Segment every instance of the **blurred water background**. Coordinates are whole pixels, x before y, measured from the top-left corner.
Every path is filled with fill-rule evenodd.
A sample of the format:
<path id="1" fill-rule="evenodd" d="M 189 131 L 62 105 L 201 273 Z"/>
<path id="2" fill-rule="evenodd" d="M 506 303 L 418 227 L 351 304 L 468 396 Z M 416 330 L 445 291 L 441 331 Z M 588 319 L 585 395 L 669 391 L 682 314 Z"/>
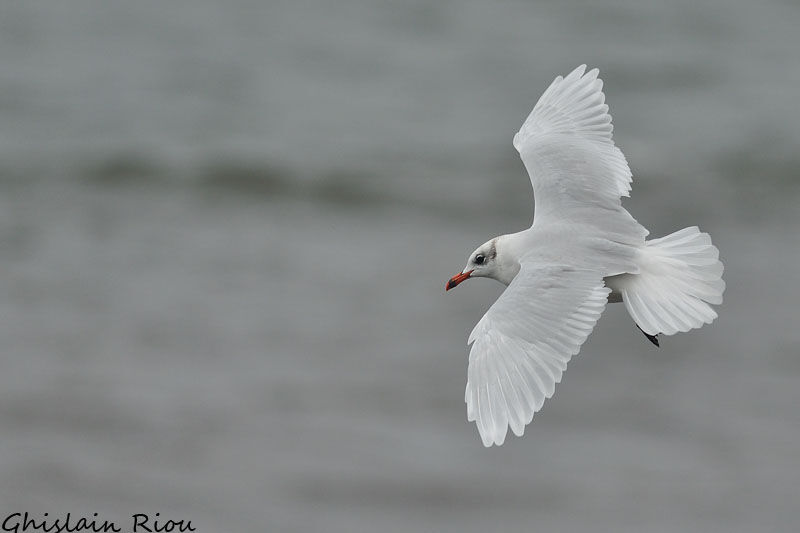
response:
<path id="1" fill-rule="evenodd" d="M 45 1 L 0 3 L 0 512 L 98 514 L 121 523 L 136 512 L 191 519 L 198 531 L 353 532 L 591 531 L 658 532 L 797 531 L 800 496 L 800 227 L 800 5 L 793 0 L 672 2 L 625 0 L 598 2 L 292 0 Z M 650 346 L 618 304 L 610 306 L 555 393 L 523 437 L 486 451 L 465 415 L 466 336 L 503 287 L 481 279 L 444 295 L 444 283 L 486 238 L 524 228 L 531 218 L 530 184 L 510 140 L 549 81 L 584 62 L 600 68 L 616 127 L 615 138 L 628 157 L 636 179 L 628 208 L 656 237 L 694 223 L 711 233 L 725 260 L 728 290 L 715 325 Z"/>

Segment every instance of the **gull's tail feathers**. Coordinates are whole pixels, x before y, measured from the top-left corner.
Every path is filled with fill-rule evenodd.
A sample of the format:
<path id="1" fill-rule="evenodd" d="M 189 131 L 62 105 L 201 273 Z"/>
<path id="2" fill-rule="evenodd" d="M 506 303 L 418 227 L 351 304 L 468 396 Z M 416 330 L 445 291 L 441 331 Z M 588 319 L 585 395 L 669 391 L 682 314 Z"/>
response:
<path id="1" fill-rule="evenodd" d="M 693 225 L 661 238 L 648 241 L 641 251 L 640 270 L 639 274 L 627 276 L 621 291 L 626 308 L 636 323 L 646 334 L 655 335 L 661 333 L 669 335 L 690 330 L 712 322 L 718 315 L 710 304 L 722 304 L 725 282 L 721 279 L 724 267 L 719 258 L 718 249 L 712 244 L 710 236 Z"/>

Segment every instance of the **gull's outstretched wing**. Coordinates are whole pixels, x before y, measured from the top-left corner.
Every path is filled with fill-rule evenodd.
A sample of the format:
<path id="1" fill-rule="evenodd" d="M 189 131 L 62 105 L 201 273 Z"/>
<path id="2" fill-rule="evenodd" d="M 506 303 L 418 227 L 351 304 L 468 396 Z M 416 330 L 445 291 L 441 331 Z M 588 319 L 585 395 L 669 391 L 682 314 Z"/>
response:
<path id="1" fill-rule="evenodd" d="M 526 262 L 512 282 L 474 328 L 469 338 L 471 344 L 465 400 L 467 404 L 468 420 L 475 421 L 485 447 L 503 444 L 509 426 L 518 437 L 546 399 L 551 397 L 572 355 L 578 353 L 605 307 L 610 289 L 604 286 L 602 274 L 592 270 L 577 269 L 561 265 L 538 265 Z"/>
<path id="2" fill-rule="evenodd" d="M 541 97 L 513 140 L 530 175 L 535 197 L 534 226 L 552 222 L 568 224 L 585 233 L 595 233 L 619 243 L 641 246 L 648 232 L 622 207 L 620 197 L 629 195 L 632 178 L 626 159 L 612 139 L 612 126 L 597 69 L 584 73 L 586 66 L 582 65 L 565 77 L 557 77 Z"/>

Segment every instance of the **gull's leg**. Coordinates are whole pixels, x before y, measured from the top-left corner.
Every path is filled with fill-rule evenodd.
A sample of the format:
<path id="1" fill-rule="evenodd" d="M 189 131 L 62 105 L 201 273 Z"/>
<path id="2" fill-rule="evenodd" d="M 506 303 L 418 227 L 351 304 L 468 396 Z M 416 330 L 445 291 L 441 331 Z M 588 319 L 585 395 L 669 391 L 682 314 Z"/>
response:
<path id="1" fill-rule="evenodd" d="M 651 335 L 645 332 L 636 324 L 636 327 L 646 336 L 649 341 L 655 345 L 655 346 L 660 347 L 658 336 L 658 334 L 654 335 Z"/>

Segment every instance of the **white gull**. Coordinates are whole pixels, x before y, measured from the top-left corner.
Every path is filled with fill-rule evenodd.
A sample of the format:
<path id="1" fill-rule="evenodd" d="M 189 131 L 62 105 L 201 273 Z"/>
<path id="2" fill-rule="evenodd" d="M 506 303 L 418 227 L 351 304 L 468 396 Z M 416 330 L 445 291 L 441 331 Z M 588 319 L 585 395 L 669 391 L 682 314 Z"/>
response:
<path id="1" fill-rule="evenodd" d="M 621 196 L 629 196 L 632 175 L 624 156 L 612 139 L 612 125 L 597 68 L 586 72 L 583 64 L 565 77 L 558 76 L 541 97 L 513 140 L 531 179 L 535 200 L 533 226 L 521 232 L 496 237 L 478 247 L 469 257 L 466 267 L 448 282 L 447 291 L 470 277 L 490 277 L 508 286 L 474 328 L 467 342 L 471 344 L 465 399 L 469 421 L 475 421 L 484 445 L 503 444 L 509 427 L 519 437 L 547 397 L 551 397 L 571 357 L 578 353 L 608 302 L 623 302 L 637 326 L 657 346 L 659 334 L 670 335 L 709 324 L 718 316 L 710 304 L 720 304 L 725 287 L 719 253 L 707 234 L 692 226 L 655 240 L 645 240 L 649 232 L 622 207 Z"/>

